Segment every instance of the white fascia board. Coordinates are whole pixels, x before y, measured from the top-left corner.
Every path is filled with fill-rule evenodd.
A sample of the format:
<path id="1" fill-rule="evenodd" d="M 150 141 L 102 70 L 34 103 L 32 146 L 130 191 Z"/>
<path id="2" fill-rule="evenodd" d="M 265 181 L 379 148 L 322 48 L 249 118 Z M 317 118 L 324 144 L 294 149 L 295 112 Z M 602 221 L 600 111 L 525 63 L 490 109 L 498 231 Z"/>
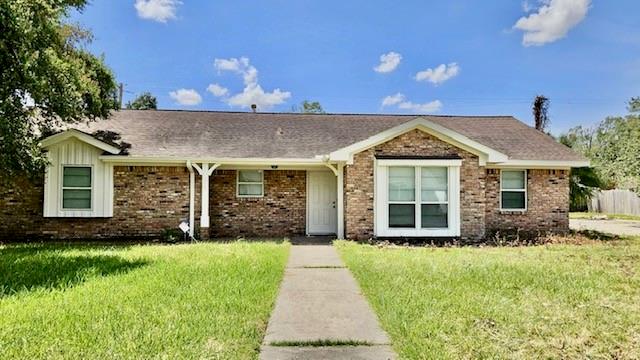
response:
<path id="1" fill-rule="evenodd" d="M 70 129 L 65 131 L 48 137 L 42 140 L 39 144 L 44 148 L 46 148 L 71 138 L 76 138 L 81 141 L 114 155 L 120 153 L 120 149 L 116 147 L 101 141 L 84 132 L 74 129 Z"/>
<path id="2" fill-rule="evenodd" d="M 502 162 L 508 160 L 508 156 L 496 150 L 479 143 L 461 134 L 424 118 L 420 117 L 379 133 L 364 140 L 330 153 L 330 157 L 331 161 L 343 161 L 352 162 L 354 154 L 388 141 L 400 135 L 415 129 L 424 131 L 446 142 L 480 156 L 484 155 L 487 162 Z"/>
<path id="3" fill-rule="evenodd" d="M 191 161 L 191 163 L 213 163 L 223 165 L 256 165 L 260 166 L 281 165 L 319 165 L 323 164 L 322 159 L 307 159 L 285 158 L 191 158 L 169 157 L 130 156 L 118 156 L 104 155 L 99 158 L 105 162 L 114 163 L 118 163 L 135 164 L 139 163 L 152 164 L 173 164 L 178 163 L 183 164 L 187 161 Z"/>
<path id="4" fill-rule="evenodd" d="M 550 160 L 507 160 L 509 161 L 487 164 L 487 168 L 515 168 L 538 169 L 565 169 L 590 166 L 590 161 L 586 160 L 582 161 L 572 161 Z"/>
<path id="5" fill-rule="evenodd" d="M 454 167 L 458 167 L 462 165 L 462 159 L 377 159 L 377 166 L 433 166 Z"/>

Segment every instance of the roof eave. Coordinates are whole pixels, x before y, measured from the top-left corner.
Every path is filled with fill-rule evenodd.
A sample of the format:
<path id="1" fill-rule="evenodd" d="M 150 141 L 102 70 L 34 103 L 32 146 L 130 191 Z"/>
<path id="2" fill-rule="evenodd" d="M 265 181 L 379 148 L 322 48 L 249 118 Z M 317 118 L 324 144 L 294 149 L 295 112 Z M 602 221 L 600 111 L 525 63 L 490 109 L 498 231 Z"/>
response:
<path id="1" fill-rule="evenodd" d="M 512 159 L 507 161 L 487 164 L 487 168 L 516 168 L 539 169 L 566 169 L 584 167 L 590 167 L 590 161 L 586 160 L 522 160 Z"/>
<path id="2" fill-rule="evenodd" d="M 44 139 L 40 142 L 40 147 L 47 148 L 71 138 L 75 138 L 79 140 L 95 147 L 109 153 L 114 155 L 119 154 L 121 150 L 119 148 L 101 141 L 86 133 L 76 129 L 70 129 L 48 137 Z"/>

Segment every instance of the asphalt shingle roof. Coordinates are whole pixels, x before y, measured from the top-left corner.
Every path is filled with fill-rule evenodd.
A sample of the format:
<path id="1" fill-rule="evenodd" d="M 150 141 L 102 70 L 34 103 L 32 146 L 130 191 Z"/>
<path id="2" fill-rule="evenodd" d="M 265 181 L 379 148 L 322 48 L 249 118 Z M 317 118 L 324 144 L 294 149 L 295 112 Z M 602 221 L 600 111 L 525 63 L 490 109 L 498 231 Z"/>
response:
<path id="1" fill-rule="evenodd" d="M 129 154 L 135 156 L 172 157 L 253 158 L 313 158 L 317 155 L 323 155 L 368 138 L 378 133 L 419 117 L 424 118 L 464 135 L 473 140 L 508 155 L 510 159 L 525 160 L 547 160 L 580 161 L 585 159 L 567 147 L 556 142 L 553 138 L 534 129 L 510 116 L 456 116 L 337 114 L 315 115 L 305 114 L 162 110 L 122 110 L 114 112 L 110 119 L 74 126 L 78 129 L 90 133 L 97 130 L 111 130 L 119 133 L 124 141 L 132 144 Z"/>

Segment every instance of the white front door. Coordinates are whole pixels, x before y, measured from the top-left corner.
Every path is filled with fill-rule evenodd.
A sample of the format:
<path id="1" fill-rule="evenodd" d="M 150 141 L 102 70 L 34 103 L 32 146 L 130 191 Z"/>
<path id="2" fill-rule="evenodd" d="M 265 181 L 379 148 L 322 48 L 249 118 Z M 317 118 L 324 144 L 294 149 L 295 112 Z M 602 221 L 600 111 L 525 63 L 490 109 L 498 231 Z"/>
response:
<path id="1" fill-rule="evenodd" d="M 307 233 L 311 235 L 330 234 L 335 234 L 337 230 L 337 215 L 336 204 L 337 184 L 336 177 L 332 172 L 326 171 L 309 171 L 307 178 Z"/>

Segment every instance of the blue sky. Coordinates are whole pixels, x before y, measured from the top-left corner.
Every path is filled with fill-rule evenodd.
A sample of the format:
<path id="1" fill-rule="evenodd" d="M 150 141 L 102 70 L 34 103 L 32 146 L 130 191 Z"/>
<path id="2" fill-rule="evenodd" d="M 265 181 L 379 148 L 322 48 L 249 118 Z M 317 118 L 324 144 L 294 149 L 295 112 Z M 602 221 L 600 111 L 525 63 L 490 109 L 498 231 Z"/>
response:
<path id="1" fill-rule="evenodd" d="M 640 7 L 638 0 L 551 0 L 522 2 L 517 0 L 486 1 L 468 0 L 430 1 L 304 1 L 207 1 L 145 0 L 115 1 L 93 0 L 81 14 L 73 14 L 71 18 L 92 30 L 96 38 L 89 47 L 95 54 L 102 54 L 120 82 L 125 83 L 125 102 L 144 90 L 158 96 L 159 107 L 169 109 L 247 110 L 249 103 L 258 102 L 262 111 L 288 111 L 305 99 L 320 101 L 327 112 L 468 114 L 483 115 L 506 114 L 531 124 L 531 101 L 537 93 L 551 98 L 551 132 L 558 133 L 576 125 L 591 125 L 610 115 L 624 114 L 626 102 L 631 96 L 640 96 Z"/>

